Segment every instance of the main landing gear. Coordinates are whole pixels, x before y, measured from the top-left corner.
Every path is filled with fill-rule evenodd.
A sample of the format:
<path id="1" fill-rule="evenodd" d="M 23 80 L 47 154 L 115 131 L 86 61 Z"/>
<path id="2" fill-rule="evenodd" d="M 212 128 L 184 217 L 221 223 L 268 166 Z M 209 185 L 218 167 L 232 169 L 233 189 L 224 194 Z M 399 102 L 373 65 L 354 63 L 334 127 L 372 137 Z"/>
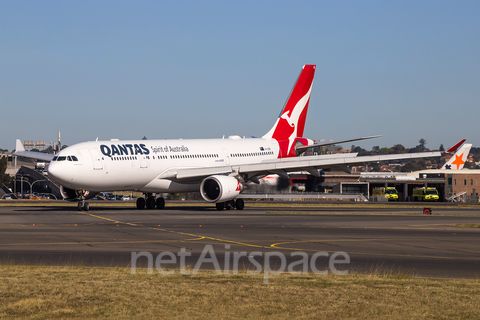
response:
<path id="1" fill-rule="evenodd" d="M 219 211 L 224 209 L 229 210 L 235 209 L 239 210 L 243 210 L 244 208 L 244 200 L 242 199 L 235 199 L 237 200 L 232 200 L 225 202 L 216 203 L 216 209 L 219 210 Z"/>
<path id="2" fill-rule="evenodd" d="M 143 209 L 145 208 L 150 209 L 154 209 L 155 207 L 158 209 L 164 209 L 165 205 L 165 201 L 163 197 L 156 198 L 151 194 L 147 194 L 146 193 L 145 198 L 138 198 L 136 202 L 136 205 L 137 209 Z"/>

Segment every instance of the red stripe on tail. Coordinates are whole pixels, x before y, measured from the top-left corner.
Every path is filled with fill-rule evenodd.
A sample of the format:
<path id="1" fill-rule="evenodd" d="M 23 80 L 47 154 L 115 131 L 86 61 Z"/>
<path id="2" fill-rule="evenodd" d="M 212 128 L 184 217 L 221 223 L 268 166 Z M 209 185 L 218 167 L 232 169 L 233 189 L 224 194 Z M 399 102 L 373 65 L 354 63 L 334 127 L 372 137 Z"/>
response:
<path id="1" fill-rule="evenodd" d="M 294 147 L 295 139 L 303 137 L 304 130 L 314 75 L 316 66 L 314 65 L 305 65 L 298 78 L 283 109 L 274 126 L 263 138 L 272 138 L 278 141 L 280 148 L 279 158 L 295 156 Z"/>

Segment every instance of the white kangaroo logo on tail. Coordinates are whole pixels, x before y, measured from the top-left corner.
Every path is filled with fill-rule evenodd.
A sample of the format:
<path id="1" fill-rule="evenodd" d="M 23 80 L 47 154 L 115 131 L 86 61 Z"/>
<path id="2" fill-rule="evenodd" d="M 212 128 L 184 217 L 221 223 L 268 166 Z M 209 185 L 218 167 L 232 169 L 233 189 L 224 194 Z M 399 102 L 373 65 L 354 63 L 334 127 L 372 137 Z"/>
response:
<path id="1" fill-rule="evenodd" d="M 309 100 L 311 92 L 312 86 L 310 86 L 310 88 L 306 95 L 299 100 L 295 106 L 291 115 L 289 117 L 288 114 L 290 110 L 282 114 L 281 118 L 285 120 L 289 123 L 290 127 L 295 128 L 293 132 L 289 138 L 288 137 L 289 143 L 288 151 L 289 150 L 290 150 L 296 137 L 297 137 L 297 128 L 296 126 L 299 120 L 299 118 Z"/>
<path id="2" fill-rule="evenodd" d="M 290 110 L 286 111 L 285 113 L 281 115 L 281 118 L 286 120 L 292 128 L 295 127 L 295 123 L 288 115 L 290 112 Z M 298 119 L 297 120 L 298 122 Z"/>

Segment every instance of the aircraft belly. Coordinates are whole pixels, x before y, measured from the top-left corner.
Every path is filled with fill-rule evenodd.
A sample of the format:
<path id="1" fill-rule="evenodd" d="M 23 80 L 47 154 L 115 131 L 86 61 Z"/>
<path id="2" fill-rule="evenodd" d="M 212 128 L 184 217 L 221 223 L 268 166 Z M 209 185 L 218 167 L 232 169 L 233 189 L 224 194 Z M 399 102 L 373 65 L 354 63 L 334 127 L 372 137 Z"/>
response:
<path id="1" fill-rule="evenodd" d="M 199 191 L 200 187 L 200 183 L 188 184 L 179 183 L 166 179 L 154 179 L 146 185 L 138 189 L 138 191 L 147 192 L 157 193 L 164 192 L 172 193 L 181 192 L 192 192 Z"/>

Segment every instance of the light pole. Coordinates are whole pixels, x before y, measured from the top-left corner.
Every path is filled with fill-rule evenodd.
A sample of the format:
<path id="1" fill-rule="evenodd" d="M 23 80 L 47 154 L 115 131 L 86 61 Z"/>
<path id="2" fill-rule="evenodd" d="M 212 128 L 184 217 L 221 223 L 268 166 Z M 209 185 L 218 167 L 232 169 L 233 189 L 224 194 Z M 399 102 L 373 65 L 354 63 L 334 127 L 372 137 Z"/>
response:
<path id="1" fill-rule="evenodd" d="M 32 196 L 33 192 L 33 185 L 38 182 L 48 181 L 46 180 L 37 180 L 32 183 L 26 180 L 23 180 L 23 176 L 21 176 L 21 180 L 16 179 L 16 181 L 20 181 L 21 183 L 21 193 L 23 198 L 23 182 L 29 184 L 30 188 L 30 196 Z"/>
<path id="2" fill-rule="evenodd" d="M 16 188 L 16 182 L 19 181 L 20 181 L 21 184 L 20 188 L 20 192 L 22 199 L 23 197 L 23 183 L 25 182 L 29 184 L 31 188 L 31 184 L 26 180 L 23 180 L 23 175 L 20 175 L 20 179 L 15 178 L 15 184 L 14 184 Z"/>

